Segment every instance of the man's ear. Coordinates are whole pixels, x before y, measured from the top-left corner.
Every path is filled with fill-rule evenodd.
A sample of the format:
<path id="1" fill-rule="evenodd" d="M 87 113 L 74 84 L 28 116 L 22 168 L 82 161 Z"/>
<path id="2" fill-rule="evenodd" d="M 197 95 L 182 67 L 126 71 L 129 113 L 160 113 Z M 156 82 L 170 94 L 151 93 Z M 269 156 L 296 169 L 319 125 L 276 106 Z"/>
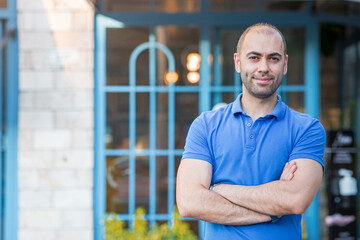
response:
<path id="1" fill-rule="evenodd" d="M 235 68 L 238 73 L 240 73 L 240 59 L 237 53 L 234 53 L 234 62 Z"/>
<path id="2" fill-rule="evenodd" d="M 285 58 L 284 68 L 283 71 L 283 75 L 286 75 L 288 67 L 288 55 L 286 55 Z"/>

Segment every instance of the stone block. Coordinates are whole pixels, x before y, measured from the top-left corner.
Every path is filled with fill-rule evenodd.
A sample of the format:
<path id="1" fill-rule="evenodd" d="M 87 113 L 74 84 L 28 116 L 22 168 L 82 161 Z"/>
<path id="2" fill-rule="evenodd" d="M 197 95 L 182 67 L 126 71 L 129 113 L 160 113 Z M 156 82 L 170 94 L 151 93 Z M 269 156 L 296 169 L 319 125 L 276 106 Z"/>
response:
<path id="1" fill-rule="evenodd" d="M 77 150 L 65 151 L 55 151 L 55 157 L 54 166 L 55 168 L 78 169 L 83 169 L 81 170 L 89 169 L 93 169 L 94 163 L 94 156 L 93 149 L 86 149 L 82 150 L 76 149 Z"/>
<path id="2" fill-rule="evenodd" d="M 39 187 L 39 180 L 40 182 L 39 176 L 39 172 L 36 170 L 19 170 L 18 172 L 19 188 L 23 190 L 28 189 L 35 189 Z"/>
<path id="3" fill-rule="evenodd" d="M 33 92 L 29 92 L 21 91 L 19 95 L 19 108 L 20 110 L 27 109 L 31 109 L 35 108 L 35 94 Z"/>
<path id="4" fill-rule="evenodd" d="M 20 150 L 18 155 L 19 169 L 48 169 L 53 167 L 54 158 L 54 154 L 53 151 L 42 151 L 24 150 Z"/>
<path id="5" fill-rule="evenodd" d="M 78 230 L 71 229 L 69 230 L 60 230 L 59 233 L 58 239 L 61 240 L 67 240 L 71 239 L 75 240 L 88 240 L 93 239 L 93 231 L 92 229 L 88 229 Z"/>
<path id="6" fill-rule="evenodd" d="M 50 190 L 41 190 L 38 189 L 34 190 L 20 190 L 19 193 L 19 205 L 20 209 L 40 209 L 49 208 L 51 207 L 52 199 L 52 194 Z"/>
<path id="7" fill-rule="evenodd" d="M 29 110 L 19 111 L 19 128 L 22 129 L 42 129 L 51 128 L 55 125 L 54 122 L 54 113 L 51 111 L 45 111 Z"/>
<path id="8" fill-rule="evenodd" d="M 93 148 L 94 144 L 94 136 L 93 129 L 89 130 L 77 130 L 73 131 L 73 136 L 72 134 L 73 140 L 72 139 L 73 146 L 71 147 L 76 148 Z"/>
<path id="9" fill-rule="evenodd" d="M 94 104 L 93 91 L 76 91 L 74 94 L 74 100 L 73 98 L 74 104 L 72 105 L 76 108 L 85 108 L 92 109 L 94 108 Z"/>
<path id="10" fill-rule="evenodd" d="M 17 0 L 17 10 L 20 12 L 30 12 L 36 10 L 43 11 L 47 10 L 51 10 L 55 8 L 55 1 L 53 0 L 48 0 L 44 1 L 36 0 L 37 1 L 31 0 Z"/>
<path id="11" fill-rule="evenodd" d="M 63 222 L 62 224 L 63 228 L 92 228 L 93 226 L 93 212 L 89 210 L 66 210 L 64 211 L 63 212 Z"/>
<path id="12" fill-rule="evenodd" d="M 86 1 L 88 0 L 54 0 L 56 3 L 56 9 L 59 10 L 80 10 L 93 11 L 90 4 Z"/>
<path id="13" fill-rule="evenodd" d="M 35 105 L 37 109 L 65 109 L 72 108 L 73 100 L 73 93 L 68 91 L 49 91 L 45 92 L 36 92 L 35 95 Z"/>
<path id="14" fill-rule="evenodd" d="M 38 32 L 20 31 L 19 36 L 19 46 L 20 50 L 29 50 L 29 51 L 49 49 L 56 47 L 53 34 L 50 32 Z"/>
<path id="15" fill-rule="evenodd" d="M 23 209 L 20 213 L 20 217 L 19 222 L 20 228 L 29 229 L 33 230 L 38 229 L 48 230 L 53 229 L 58 229 L 61 225 L 61 212 L 57 210 L 31 210 Z"/>
<path id="16" fill-rule="evenodd" d="M 21 228 L 19 230 L 19 240 L 46 240 L 57 240 L 56 230 L 25 230 Z"/>
<path id="17" fill-rule="evenodd" d="M 34 90 L 46 90 L 53 89 L 54 87 L 54 74 L 50 71 L 34 71 L 22 70 L 19 75 L 20 79 L 20 90 L 27 91 Z"/>
<path id="18" fill-rule="evenodd" d="M 86 188 L 74 188 L 70 190 L 55 190 L 54 193 L 54 200 L 53 198 L 54 204 L 52 205 L 56 208 L 61 209 L 73 209 L 75 208 L 80 210 L 81 209 L 88 209 L 92 208 L 92 189 Z"/>
<path id="19" fill-rule="evenodd" d="M 34 149 L 43 150 L 67 149 L 72 145 L 71 140 L 71 134 L 70 130 L 64 129 L 55 129 L 53 130 L 38 130 L 34 131 L 34 140 L 33 145 Z"/>
<path id="20" fill-rule="evenodd" d="M 60 110 L 56 112 L 55 123 L 56 123 L 56 127 L 61 128 L 93 128 L 93 112 L 92 110 L 62 111 L 60 111 Z"/>
<path id="21" fill-rule="evenodd" d="M 80 51 L 74 48 L 62 49 L 58 49 L 50 51 L 49 52 L 47 58 L 49 67 L 55 68 L 59 67 L 74 66 L 81 65 L 80 60 L 81 62 L 80 55 Z"/>
<path id="22" fill-rule="evenodd" d="M 63 170 L 55 169 L 51 170 L 39 170 L 40 180 L 39 184 L 41 188 L 50 189 L 60 189 L 80 187 L 87 187 L 91 188 L 93 186 L 92 171 L 90 170 L 73 170 L 61 169 Z"/>
<path id="23" fill-rule="evenodd" d="M 94 28 L 94 13 L 90 11 L 77 11 L 73 13 L 74 24 L 73 27 L 76 30 L 93 30 Z"/>
<path id="24" fill-rule="evenodd" d="M 89 69 L 85 70 L 79 71 L 78 70 L 72 71 L 67 71 L 57 72 L 55 75 L 55 84 L 56 88 L 65 90 L 68 89 L 93 89 L 94 87 L 94 78 L 93 73 L 94 72 Z"/>
<path id="25" fill-rule="evenodd" d="M 27 150 L 32 149 L 33 139 L 33 132 L 29 130 L 25 130 L 21 129 L 22 130 L 19 130 L 18 144 L 19 150 Z"/>
<path id="26" fill-rule="evenodd" d="M 94 32 L 90 30 L 82 30 L 80 29 L 76 31 L 62 31 L 54 32 L 53 34 L 53 38 L 57 47 L 60 48 L 65 48 L 84 49 L 93 50 L 94 46 Z"/>

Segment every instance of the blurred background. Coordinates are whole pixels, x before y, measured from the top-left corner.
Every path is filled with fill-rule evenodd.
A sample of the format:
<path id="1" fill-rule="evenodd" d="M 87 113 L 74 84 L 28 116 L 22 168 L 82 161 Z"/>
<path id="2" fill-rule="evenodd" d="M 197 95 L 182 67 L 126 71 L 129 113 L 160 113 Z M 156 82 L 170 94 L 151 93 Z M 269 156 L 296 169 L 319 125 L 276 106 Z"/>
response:
<path id="1" fill-rule="evenodd" d="M 203 111 L 211 110 L 215 105 L 232 102 L 241 91 L 241 78 L 234 70 L 233 57 L 237 42 L 243 30 L 257 22 L 271 23 L 282 31 L 287 41 L 289 60 L 288 72 L 279 90 L 282 100 L 294 109 L 320 119 L 328 134 L 326 153 L 326 169 L 321 190 L 303 218 L 303 238 L 311 240 L 320 239 L 359 239 L 359 195 L 357 190 L 359 162 L 360 118 L 360 0 L 341 1 L 329 0 L 314 1 L 252 0 L 0 0 L 0 87 L 0 123 L 1 129 L 0 184 L 1 240 L 28 239 L 102 239 L 104 214 L 114 212 L 131 227 L 136 207 L 144 207 L 150 226 L 166 222 L 172 225 L 175 202 L 175 180 L 188 129 L 192 121 Z M 193 219 L 184 219 L 198 236 L 202 239 L 202 223 Z"/>

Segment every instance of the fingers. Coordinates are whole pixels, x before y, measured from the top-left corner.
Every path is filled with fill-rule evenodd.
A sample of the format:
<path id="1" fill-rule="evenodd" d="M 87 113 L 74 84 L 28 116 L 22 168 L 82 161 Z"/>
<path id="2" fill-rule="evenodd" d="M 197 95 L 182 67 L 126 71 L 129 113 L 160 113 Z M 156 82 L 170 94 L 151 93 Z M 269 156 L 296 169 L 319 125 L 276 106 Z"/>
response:
<path id="1" fill-rule="evenodd" d="M 286 163 L 284 167 L 283 171 L 281 175 L 280 180 L 289 181 L 294 177 L 294 174 L 297 169 L 296 163 L 295 161 L 291 161 L 291 162 Z"/>

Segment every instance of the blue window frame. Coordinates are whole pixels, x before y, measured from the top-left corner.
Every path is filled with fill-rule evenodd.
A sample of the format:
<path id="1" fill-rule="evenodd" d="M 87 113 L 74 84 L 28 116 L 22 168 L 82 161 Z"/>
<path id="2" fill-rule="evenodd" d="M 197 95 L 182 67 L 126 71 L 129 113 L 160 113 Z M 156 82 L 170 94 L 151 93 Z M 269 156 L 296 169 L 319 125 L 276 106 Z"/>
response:
<path id="1" fill-rule="evenodd" d="M 119 157 L 126 157 L 118 162 L 125 161 L 129 170 L 128 183 L 124 188 L 129 192 L 125 206 L 126 211 L 120 212 L 120 218 L 131 223 L 137 200 L 136 193 L 137 169 L 136 165 L 137 159 L 146 158 L 147 173 L 149 197 L 147 218 L 152 226 L 157 220 L 171 221 L 174 202 L 174 191 L 176 160 L 182 155 L 182 147 L 174 146 L 175 132 L 176 101 L 174 97 L 178 93 L 195 93 L 198 101 L 197 113 L 209 110 L 216 104 L 222 102 L 230 102 L 241 90 L 241 80 L 239 75 L 235 72 L 230 64 L 225 62 L 225 54 L 229 45 L 226 41 L 227 34 L 237 40 L 232 34 L 256 22 L 269 22 L 282 29 L 301 29 L 303 41 L 300 45 L 303 55 L 296 57 L 299 62 L 292 65 L 288 73 L 295 72 L 300 76 L 300 81 L 294 80 L 296 77 L 288 75 L 283 81 L 279 91 L 283 98 L 289 105 L 305 112 L 315 117 L 319 116 L 320 97 L 319 80 L 319 22 L 334 22 L 351 25 L 359 25 L 359 18 L 324 13 L 314 14 L 312 10 L 312 1 L 306 1 L 305 10 L 294 11 L 272 12 L 261 11 L 261 5 L 259 0 L 254 2 L 255 12 L 228 12 L 214 11 L 210 5 L 213 1 L 201 0 L 200 11 L 168 14 L 163 12 L 154 10 L 151 4 L 148 12 L 104 12 L 104 6 L 103 1 L 99 1 L 100 11 L 96 14 L 95 27 L 96 40 L 95 73 L 96 78 L 95 101 L 95 172 L 94 209 L 95 239 L 101 239 L 103 235 L 101 223 L 108 204 L 106 200 L 108 163 Z M 198 50 L 202 60 L 199 72 L 201 77 L 199 85 L 185 86 L 178 84 L 167 86 L 159 86 L 155 83 L 156 69 L 156 54 L 155 46 L 159 40 L 154 33 L 157 26 L 195 26 L 199 28 L 199 36 Z M 148 52 L 148 61 L 131 61 L 130 67 L 148 68 L 149 83 L 112 84 L 108 82 L 109 70 L 106 65 L 107 57 L 107 40 L 109 29 L 124 29 L 132 27 L 142 27 L 147 36 L 143 40 L 150 48 L 142 50 Z M 107 102 L 128 99 L 124 104 L 128 106 L 124 111 L 128 111 L 127 120 L 123 125 L 128 126 L 129 146 L 115 149 L 107 148 L 106 141 L 109 131 L 107 127 Z M 137 126 L 140 120 L 136 117 L 138 113 L 136 104 L 138 93 L 144 93 L 149 107 L 143 109 L 149 113 L 148 125 L 149 143 L 145 149 L 140 150 L 136 148 Z M 168 116 L 167 127 L 168 131 L 167 144 L 165 148 L 158 148 L 156 134 L 158 128 L 156 124 L 157 98 L 158 93 L 167 94 L 168 108 Z M 157 214 L 156 181 L 158 157 L 163 157 L 167 163 L 167 213 Z M 320 239 L 319 200 L 317 196 L 305 215 L 308 236 L 310 240 Z M 145 46 L 140 43 L 130 49 L 134 52 Z M 118 94 L 123 97 L 110 98 L 111 94 Z M 180 65 L 180 61 L 175 61 L 175 65 Z M 139 66 L 139 62 L 147 64 Z M 135 77 L 129 73 L 130 79 Z M 200 223 L 200 237 L 202 232 Z M 213 62 L 208 58 L 212 56 Z M 154 4 L 154 0 L 148 2 Z M 297 69 L 297 65 L 303 66 Z M 292 45 L 291 39 L 288 44 Z"/>
<path id="2" fill-rule="evenodd" d="M 6 240 L 17 239 L 17 235 L 18 223 L 17 218 L 18 214 L 17 195 L 18 191 L 17 178 L 17 133 L 18 123 L 17 119 L 18 109 L 18 46 L 16 34 L 16 1 L 1 1 L 0 8 L 0 66 L 0 125 L 1 129 L 0 134 L 0 192 L 1 196 L 0 201 L 0 212 L 1 216 L 0 223 L 0 239 Z"/>

